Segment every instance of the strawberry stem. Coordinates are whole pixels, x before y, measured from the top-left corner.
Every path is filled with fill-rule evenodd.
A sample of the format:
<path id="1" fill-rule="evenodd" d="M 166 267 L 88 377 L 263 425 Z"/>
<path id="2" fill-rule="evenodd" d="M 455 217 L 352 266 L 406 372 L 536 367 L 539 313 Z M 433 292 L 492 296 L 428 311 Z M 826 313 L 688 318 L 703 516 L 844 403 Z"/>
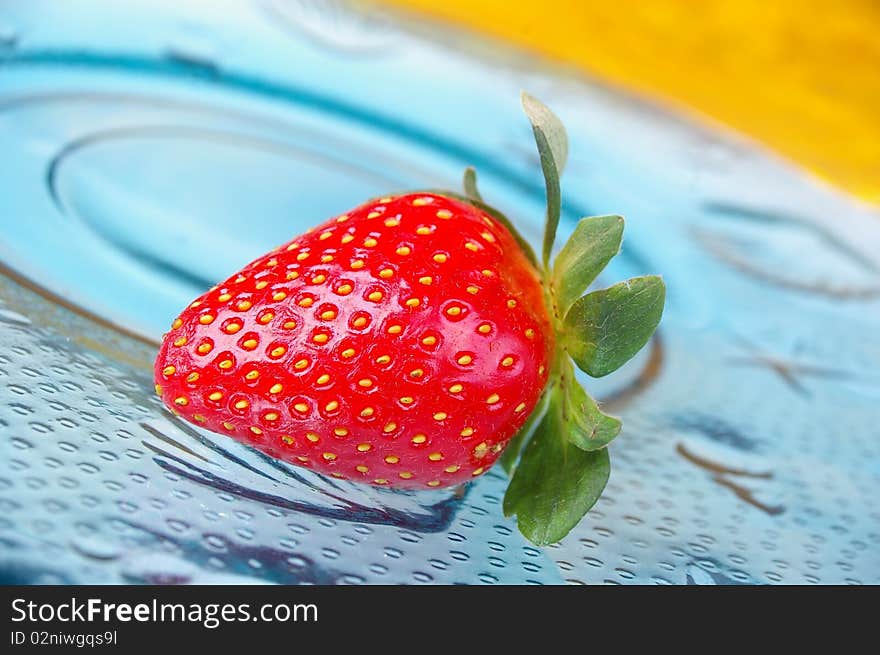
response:
<path id="1" fill-rule="evenodd" d="M 483 199 L 477 188 L 477 177 L 475 169 L 470 166 L 465 169 L 463 177 L 463 187 L 465 195 L 472 200 L 482 203 Z"/>

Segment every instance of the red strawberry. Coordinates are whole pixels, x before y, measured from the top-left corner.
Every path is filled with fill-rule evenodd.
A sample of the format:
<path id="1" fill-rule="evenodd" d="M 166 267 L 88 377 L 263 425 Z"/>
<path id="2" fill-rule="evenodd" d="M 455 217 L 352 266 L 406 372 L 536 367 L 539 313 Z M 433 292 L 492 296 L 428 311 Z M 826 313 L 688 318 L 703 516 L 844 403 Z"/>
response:
<path id="1" fill-rule="evenodd" d="M 431 192 L 375 200 L 333 219 L 265 255 L 196 300 L 175 320 L 155 363 L 156 381 L 164 402 L 183 417 L 213 431 L 225 433 L 286 461 L 339 477 L 398 487 L 424 488 L 457 484 L 486 472 L 535 407 L 547 380 L 553 341 L 539 276 L 507 228 L 474 205 Z"/>
<path id="2" fill-rule="evenodd" d="M 607 375 L 629 360 L 648 340 L 661 319 L 666 289 L 659 276 L 638 277 L 591 293 L 584 293 L 620 247 L 624 220 L 617 215 L 582 219 L 552 263 L 551 256 L 561 212 L 560 175 L 569 151 L 564 128 L 547 106 L 524 94 L 522 104 L 532 124 L 547 188 L 547 221 L 540 263 L 506 218 L 480 200 L 473 171 L 465 173 L 466 198 L 448 192 L 411 194 L 376 200 L 336 218 L 265 255 L 196 300 L 174 321 L 155 362 L 156 390 L 168 406 L 188 420 L 261 449 L 271 455 L 334 476 L 397 487 L 434 488 L 467 481 L 486 472 L 507 445 L 502 464 L 512 475 L 502 503 L 506 516 L 516 514 L 520 530 L 536 544 L 554 543 L 564 537 L 597 500 L 611 472 L 607 445 L 620 433 L 621 421 L 604 414 L 575 377 L 575 366 L 594 378 Z"/>

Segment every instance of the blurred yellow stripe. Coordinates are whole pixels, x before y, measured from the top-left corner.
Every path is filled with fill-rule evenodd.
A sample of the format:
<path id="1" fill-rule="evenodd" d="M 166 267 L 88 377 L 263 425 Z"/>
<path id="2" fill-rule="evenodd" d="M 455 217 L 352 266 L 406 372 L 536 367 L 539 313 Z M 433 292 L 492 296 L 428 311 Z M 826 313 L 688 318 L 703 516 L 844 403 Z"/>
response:
<path id="1" fill-rule="evenodd" d="M 876 0 L 679 0 L 592 2 L 585 0 L 544 0 L 534 3 L 515 0 L 385 0 L 393 4 L 490 33 L 580 67 L 599 76 L 638 90 L 679 102 L 723 122 L 759 140 L 827 180 L 866 199 L 880 203 L 880 3 Z"/>

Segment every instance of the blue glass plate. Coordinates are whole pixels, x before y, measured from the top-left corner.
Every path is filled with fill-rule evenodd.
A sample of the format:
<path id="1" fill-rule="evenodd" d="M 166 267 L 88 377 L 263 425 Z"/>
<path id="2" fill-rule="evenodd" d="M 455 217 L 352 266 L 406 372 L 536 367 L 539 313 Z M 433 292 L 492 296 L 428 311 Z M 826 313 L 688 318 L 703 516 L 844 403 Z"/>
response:
<path id="1" fill-rule="evenodd" d="M 0 571 L 5 582 L 553 583 L 880 583 L 880 215 L 827 188 L 753 144 L 472 35 L 319 0 L 207 2 L 77 0 L 6 3 L 0 9 L 0 499 Z M 505 478 L 496 471 L 461 491 L 404 493 L 333 481 L 268 459 L 253 450 L 174 420 L 152 395 L 151 362 L 159 336 L 186 302 L 267 249 L 371 196 L 412 188 L 456 188 L 464 166 L 477 166 L 484 196 L 508 213 L 532 242 L 539 241 L 544 187 L 517 96 L 524 87 L 554 107 L 570 129 L 572 155 L 564 179 L 563 237 L 583 214 L 622 213 L 628 218 L 625 247 L 600 284 L 643 273 L 663 273 L 669 290 L 665 319 L 652 345 L 611 379 L 584 382 L 626 426 L 612 448 L 613 478 L 595 509 L 560 545 L 541 549 L 529 545 L 500 510 Z"/>

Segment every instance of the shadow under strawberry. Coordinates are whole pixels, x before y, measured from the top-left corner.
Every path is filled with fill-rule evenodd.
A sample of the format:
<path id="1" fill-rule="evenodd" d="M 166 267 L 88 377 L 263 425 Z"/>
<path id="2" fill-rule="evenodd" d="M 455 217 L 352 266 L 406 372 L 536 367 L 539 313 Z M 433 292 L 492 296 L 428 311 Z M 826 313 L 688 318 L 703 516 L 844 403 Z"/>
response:
<path id="1" fill-rule="evenodd" d="M 155 454 L 154 460 L 161 468 L 201 485 L 271 506 L 309 515 L 360 523 L 387 525 L 424 532 L 441 532 L 448 528 L 457 508 L 470 491 L 470 486 L 460 486 L 439 499 L 432 493 L 366 487 L 342 480 L 337 480 L 286 464 L 257 450 L 238 447 L 225 440 L 215 440 L 210 433 L 193 429 L 179 419 L 173 418 L 163 425 L 158 422 L 139 424 L 153 439 L 143 439 L 142 444 Z M 206 449 L 203 455 L 196 450 Z"/>

